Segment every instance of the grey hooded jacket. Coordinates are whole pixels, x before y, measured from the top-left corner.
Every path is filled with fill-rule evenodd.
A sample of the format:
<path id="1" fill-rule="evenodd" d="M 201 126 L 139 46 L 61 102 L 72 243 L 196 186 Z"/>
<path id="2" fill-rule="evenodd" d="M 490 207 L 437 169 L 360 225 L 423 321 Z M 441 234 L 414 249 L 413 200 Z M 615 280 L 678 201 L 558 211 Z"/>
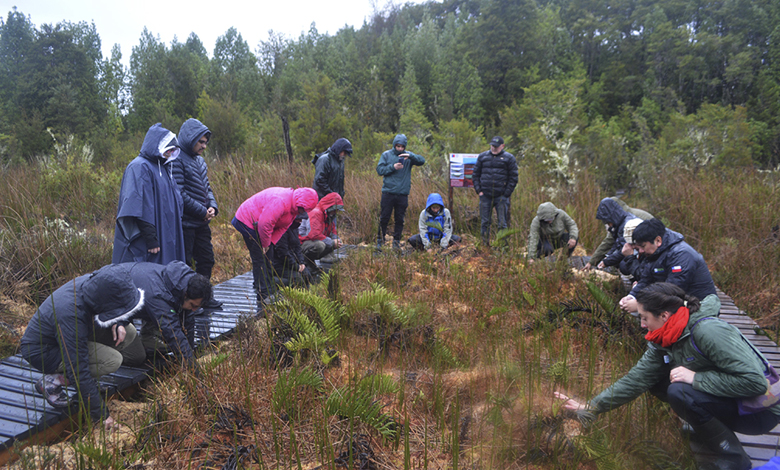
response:
<path id="1" fill-rule="evenodd" d="M 178 141 L 181 148 L 181 152 L 177 160 L 172 163 L 172 171 L 179 188 L 183 202 L 182 227 L 187 228 L 196 228 L 208 225 L 208 221 L 204 220 L 207 214 L 207 209 L 212 206 L 218 213 L 218 207 L 208 177 L 208 167 L 202 156 L 193 153 L 193 147 L 202 136 L 211 134 L 208 128 L 197 119 L 191 118 L 183 123 L 178 134 Z"/>

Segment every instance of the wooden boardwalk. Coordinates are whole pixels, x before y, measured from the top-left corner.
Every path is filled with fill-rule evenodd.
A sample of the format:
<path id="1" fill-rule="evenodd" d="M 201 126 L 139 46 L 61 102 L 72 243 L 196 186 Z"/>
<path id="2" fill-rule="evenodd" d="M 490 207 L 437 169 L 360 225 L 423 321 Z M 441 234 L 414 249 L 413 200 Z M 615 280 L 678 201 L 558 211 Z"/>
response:
<path id="1" fill-rule="evenodd" d="M 34 389 L 34 383 L 43 375 L 30 366 L 19 354 L 3 359 L 0 363 L 0 466 L 6 464 L 13 456 L 11 450 L 15 444 L 27 441 L 46 441 L 56 437 L 70 425 L 70 410 L 59 410 L 51 407 Z M 254 316 L 256 309 L 256 296 L 252 287 L 252 276 L 250 272 L 236 277 L 214 287 L 214 297 L 223 302 L 222 310 L 206 311 L 196 317 L 195 327 L 197 345 L 204 345 L 224 338 L 232 332 L 242 317 Z M 122 367 L 114 373 L 103 377 L 99 381 L 102 390 L 109 396 L 115 395 L 137 384 L 147 378 L 151 368 L 138 368 Z M 71 396 L 76 392 L 70 388 Z"/>

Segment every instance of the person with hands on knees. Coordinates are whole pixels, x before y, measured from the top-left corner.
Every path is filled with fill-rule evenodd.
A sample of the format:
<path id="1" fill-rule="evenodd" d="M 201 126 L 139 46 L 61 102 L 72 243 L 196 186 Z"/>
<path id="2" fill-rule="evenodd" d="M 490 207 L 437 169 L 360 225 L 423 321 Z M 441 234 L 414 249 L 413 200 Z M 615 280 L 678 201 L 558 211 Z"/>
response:
<path id="1" fill-rule="evenodd" d="M 479 154 L 473 172 L 472 180 L 475 190 L 479 197 L 479 205 L 481 221 L 481 239 L 486 246 L 489 242 L 492 213 L 495 207 L 497 218 L 498 230 L 506 229 L 508 225 L 509 211 L 509 201 L 518 181 L 518 171 L 517 162 L 513 154 L 504 151 L 504 141 L 502 137 L 496 135 L 491 141 L 489 150 Z"/>
<path id="2" fill-rule="evenodd" d="M 376 168 L 377 173 L 384 178 L 380 206 L 379 226 L 377 237 L 377 249 L 381 249 L 384 242 L 390 217 L 394 214 L 395 222 L 393 236 L 393 249 L 400 249 L 400 242 L 402 238 L 405 215 L 408 205 L 408 197 L 411 187 L 411 174 L 413 166 L 421 166 L 425 164 L 425 158 L 406 150 L 407 144 L 407 137 L 403 134 L 397 134 L 393 141 L 393 148 L 382 153 Z"/>
<path id="3" fill-rule="evenodd" d="M 721 304 L 716 295 L 709 295 L 701 301 L 687 294 L 678 286 L 668 283 L 655 283 L 638 292 L 636 299 L 642 326 L 647 329 L 648 349 L 629 372 L 587 403 L 582 403 L 558 392 L 554 395 L 565 401 L 564 408 L 576 412 L 580 418 L 589 419 L 634 400 L 646 391 L 669 403 L 673 411 L 695 430 L 690 437 L 690 446 L 699 469 L 730 469 L 745 470 L 751 468 L 751 462 L 734 432 L 760 436 L 777 426 L 780 415 L 776 386 L 770 389 L 768 377 L 777 374 L 763 355 L 733 326 L 716 318 Z"/>
<path id="4" fill-rule="evenodd" d="M 311 188 L 299 188 L 294 190 L 291 188 L 271 187 L 257 193 L 246 200 L 239 206 L 231 223 L 242 236 L 248 249 L 252 263 L 253 286 L 257 293 L 258 306 L 261 310 L 264 304 L 275 303 L 272 263 L 267 253 L 271 245 L 277 243 L 283 235 L 293 223 L 297 215 L 313 210 L 318 202 L 317 192 Z"/>
<path id="5" fill-rule="evenodd" d="M 177 159 L 180 152 L 178 142 L 174 134 L 157 123 L 149 128 L 138 156 L 128 164 L 122 178 L 117 211 L 112 263 L 137 262 L 147 261 L 165 265 L 174 260 L 185 261 L 185 253 L 182 223 L 183 201 L 177 185 L 172 174 L 172 163 Z"/>
<path id="6" fill-rule="evenodd" d="M 626 312 L 636 312 L 636 293 L 651 284 L 658 282 L 668 282 L 679 286 L 686 292 L 698 298 L 704 298 L 708 295 L 716 294 L 714 283 L 704 258 L 695 249 L 685 242 L 682 235 L 667 228 L 660 220 L 654 218 L 642 222 L 635 228 L 632 234 L 633 247 L 637 249 L 639 264 L 635 269 L 638 274 L 638 281 L 633 287 L 630 293 L 621 300 L 619 305 Z"/>
<path id="7" fill-rule="evenodd" d="M 557 249 L 565 246 L 567 250 L 567 256 L 571 256 L 578 242 L 578 228 L 576 223 L 567 213 L 550 202 L 546 202 L 539 205 L 536 215 L 532 221 L 528 240 L 527 255 L 529 262 L 533 262 L 537 258 L 549 256 Z"/>
<path id="8" fill-rule="evenodd" d="M 40 306 L 29 322 L 20 343 L 20 351 L 25 360 L 44 374 L 35 384 L 36 390 L 45 397 L 48 403 L 58 409 L 71 405 L 65 387 L 72 385 L 76 388 L 78 400 L 82 408 L 87 411 L 93 422 L 103 421 L 105 427 L 110 430 L 116 425 L 102 397 L 96 378 L 115 372 L 122 365 L 122 355 L 120 351 L 133 342 L 138 334 L 130 320 L 144 305 L 144 291 L 135 285 L 125 265 L 108 265 L 90 274 L 83 275 L 65 284 L 52 293 Z"/>
<path id="9" fill-rule="evenodd" d="M 453 234 L 453 229 L 452 218 L 450 212 L 444 205 L 442 196 L 438 193 L 432 193 L 427 197 L 426 207 L 420 214 L 418 221 L 418 225 L 419 233 L 412 236 L 407 242 L 416 249 L 432 252 L 436 244 L 443 250 L 447 249 L 452 244 L 459 244 L 462 238 L 457 235 Z"/>

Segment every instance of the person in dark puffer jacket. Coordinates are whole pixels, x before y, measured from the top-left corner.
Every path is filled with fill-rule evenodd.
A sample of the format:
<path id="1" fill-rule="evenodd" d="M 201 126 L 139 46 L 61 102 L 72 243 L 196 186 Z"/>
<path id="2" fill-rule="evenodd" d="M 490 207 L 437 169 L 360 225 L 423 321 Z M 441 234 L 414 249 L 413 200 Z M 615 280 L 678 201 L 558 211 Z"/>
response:
<path id="1" fill-rule="evenodd" d="M 314 157 L 312 162 L 315 166 L 315 175 L 312 187 L 317 192 L 319 200 L 331 193 L 336 193 L 343 198 L 345 193 L 344 184 L 345 158 L 353 153 L 351 142 L 345 138 L 339 138 L 324 152 Z"/>
<path id="2" fill-rule="evenodd" d="M 63 387 L 70 385 L 75 386 L 80 404 L 94 422 L 103 421 L 107 429 L 112 428 L 115 424 L 101 395 L 96 377 L 115 372 L 122 365 L 122 357 L 119 351 L 133 342 L 136 336 L 136 330 L 130 322 L 133 316 L 144 307 L 144 292 L 135 285 L 125 265 L 108 265 L 95 272 L 81 276 L 64 284 L 49 296 L 40 306 L 29 322 L 20 343 L 20 351 L 25 360 L 45 374 L 36 385 L 38 392 L 43 394 L 49 403 L 56 407 L 68 406 L 68 397 Z"/>
<path id="3" fill-rule="evenodd" d="M 180 157 L 173 163 L 173 175 L 178 185 L 183 201 L 184 210 L 182 221 L 186 261 L 189 266 L 194 264 L 196 272 L 210 279 L 215 260 L 209 223 L 218 213 L 218 207 L 209 181 L 207 164 L 201 155 L 211 138 L 211 133 L 207 127 L 197 119 L 191 118 L 182 124 L 178 136 L 181 152 Z M 210 298 L 203 307 L 215 308 L 222 304 Z"/>
<path id="4" fill-rule="evenodd" d="M 491 141 L 489 150 L 479 155 L 473 172 L 473 180 L 475 191 L 479 196 L 480 202 L 481 234 L 483 243 L 487 245 L 489 243 L 492 214 L 495 207 L 497 218 L 498 230 L 507 229 L 508 223 L 509 201 L 518 181 L 518 171 L 516 159 L 512 154 L 504 151 L 504 141 L 502 137 L 496 135 Z"/>
<path id="5" fill-rule="evenodd" d="M 634 246 L 640 253 L 639 280 L 634 286 L 629 294 L 620 301 L 621 308 L 627 312 L 636 312 L 636 294 L 651 284 L 665 282 L 680 286 L 686 293 L 701 299 L 707 296 L 716 294 L 715 286 L 708 268 L 703 256 L 687 243 L 682 235 L 667 228 L 660 220 L 654 218 L 638 224 L 632 235 Z"/>

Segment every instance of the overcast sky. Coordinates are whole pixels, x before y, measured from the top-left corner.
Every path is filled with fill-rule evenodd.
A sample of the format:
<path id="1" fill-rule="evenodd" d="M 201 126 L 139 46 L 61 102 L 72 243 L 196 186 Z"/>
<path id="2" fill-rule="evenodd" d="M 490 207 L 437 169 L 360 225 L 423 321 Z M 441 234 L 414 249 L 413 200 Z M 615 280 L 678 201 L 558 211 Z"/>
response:
<path id="1" fill-rule="evenodd" d="M 234 26 L 252 50 L 256 52 L 260 41 L 267 40 L 269 30 L 283 34 L 290 39 L 297 39 L 300 34 L 307 32 L 314 21 L 319 34 L 333 34 L 347 24 L 360 29 L 365 19 L 369 19 L 375 10 L 383 11 L 388 4 L 422 3 L 423 0 L 259 0 L 193 0 L 185 1 L 163 0 L 139 0 L 123 1 L 101 0 L 0 0 L 0 11 L 4 20 L 14 5 L 23 14 L 30 17 L 33 24 L 38 28 L 44 23 L 55 24 L 64 20 L 94 22 L 100 38 L 104 57 L 108 57 L 114 44 L 120 44 L 124 63 L 128 65 L 133 46 L 137 46 L 144 27 L 169 45 L 175 35 L 181 43 L 193 32 L 198 36 L 211 56 L 217 38 Z"/>

